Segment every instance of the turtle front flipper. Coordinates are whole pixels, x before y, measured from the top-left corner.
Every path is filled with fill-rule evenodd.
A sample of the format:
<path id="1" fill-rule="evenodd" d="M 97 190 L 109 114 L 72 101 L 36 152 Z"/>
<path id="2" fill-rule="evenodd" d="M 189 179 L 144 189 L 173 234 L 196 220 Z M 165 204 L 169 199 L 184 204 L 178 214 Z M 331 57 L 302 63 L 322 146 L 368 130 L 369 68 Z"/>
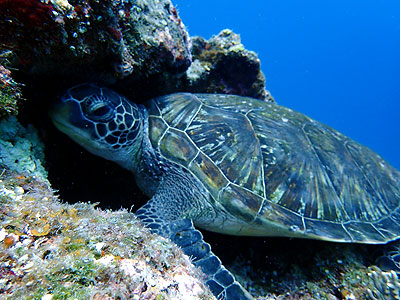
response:
<path id="1" fill-rule="evenodd" d="M 383 255 L 377 259 L 376 263 L 379 268 L 385 271 L 393 271 L 400 275 L 400 241 L 395 241 L 385 246 Z"/>
<path id="2" fill-rule="evenodd" d="M 167 220 L 157 217 L 157 212 L 152 204 L 152 200 L 136 212 L 136 214 L 146 227 L 150 228 L 152 232 L 160 235 L 169 239 L 179 246 L 185 254 L 189 256 L 194 264 L 202 269 L 203 273 L 207 276 L 205 280 L 210 289 L 217 299 L 232 300 L 252 300 L 253 298 L 235 279 L 233 275 L 223 266 L 219 258 L 212 252 L 209 244 L 204 241 L 201 232 L 195 229 L 191 220 L 186 218 L 175 220 Z"/>

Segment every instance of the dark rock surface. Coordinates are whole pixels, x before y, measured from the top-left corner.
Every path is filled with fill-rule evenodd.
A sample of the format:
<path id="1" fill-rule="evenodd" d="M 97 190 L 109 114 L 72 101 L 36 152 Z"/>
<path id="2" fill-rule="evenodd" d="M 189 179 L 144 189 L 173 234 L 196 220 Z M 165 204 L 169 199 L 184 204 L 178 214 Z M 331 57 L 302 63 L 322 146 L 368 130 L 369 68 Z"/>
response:
<path id="1" fill-rule="evenodd" d="M 264 99 L 269 97 L 265 92 L 264 77 L 260 69 L 260 63 L 255 53 L 245 49 L 240 41 L 240 37 L 227 29 L 207 41 L 199 37 L 193 38 L 193 45 L 182 21 L 170 0 L 128 0 L 124 1 L 110 0 L 16 0 L 10 1 L 0 0 L 0 117 L 17 111 L 17 101 L 22 98 L 26 98 L 28 103 L 23 103 L 28 111 L 37 110 L 39 113 L 45 109 L 40 102 L 49 101 L 70 86 L 83 82 L 91 82 L 112 87 L 134 101 L 141 102 L 151 97 L 180 91 L 210 93 L 230 93 Z"/>
<path id="2" fill-rule="evenodd" d="M 14 1 L 0 1 L 1 16 L 0 21 L 0 40 L 3 48 L 12 51 L 17 55 L 13 65 L 25 74 L 42 77 L 46 74 L 62 78 L 74 77 L 76 81 L 103 81 L 110 84 L 118 80 L 130 80 L 158 75 L 174 77 L 176 74 L 184 72 L 190 64 L 191 60 L 189 37 L 175 9 L 169 0 L 153 1 L 119 1 L 107 0 L 103 1 L 71 0 L 32 1 L 14 0 Z"/>
<path id="3" fill-rule="evenodd" d="M 192 92 L 233 94 L 252 97 L 264 100 L 273 101 L 273 99 L 265 89 L 265 78 L 260 67 L 260 61 L 255 52 L 246 50 L 240 39 L 239 35 L 234 33 L 230 30 L 226 29 L 209 39 L 208 41 L 201 37 L 196 37 L 192 38 L 192 46 L 193 62 L 187 72 L 188 86 L 188 90 Z"/>

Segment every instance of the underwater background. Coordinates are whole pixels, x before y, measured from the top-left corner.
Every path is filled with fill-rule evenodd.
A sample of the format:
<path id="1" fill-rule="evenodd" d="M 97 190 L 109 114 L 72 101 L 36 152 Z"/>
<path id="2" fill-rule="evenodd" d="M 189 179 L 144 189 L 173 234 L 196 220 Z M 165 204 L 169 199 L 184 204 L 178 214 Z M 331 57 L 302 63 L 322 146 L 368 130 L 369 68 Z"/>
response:
<path id="1" fill-rule="evenodd" d="M 139 103 L 153 97 L 178 91 L 205 92 L 237 92 L 264 99 L 264 77 L 260 75 L 258 59 L 249 49 L 258 53 L 267 79 L 267 87 L 279 103 L 302 112 L 335 128 L 375 150 L 398 168 L 398 94 L 399 5 L 395 1 L 347 2 L 286 1 L 278 3 L 266 1 L 175 1 L 181 14 L 166 0 L 112 0 L 104 1 L 82 0 L 0 0 L 0 71 L 0 294 L 13 299 L 203 299 L 211 299 L 211 293 L 204 286 L 203 275 L 196 271 L 177 246 L 151 234 L 137 221 L 131 212 L 144 205 L 148 199 L 134 183 L 134 175 L 111 162 L 92 155 L 54 128 L 48 117 L 48 107 L 68 88 L 82 82 L 93 82 L 110 87 Z M 264 300 L 347 300 L 362 299 L 379 300 L 400 299 L 400 279 L 377 260 L 386 252 L 391 262 L 400 257 L 384 251 L 398 250 L 397 246 L 330 243 L 322 241 L 276 237 L 241 237 L 224 235 L 203 231 L 204 240 L 210 243 L 214 252 L 252 294 Z M 189 28 L 194 47 L 190 50 L 190 40 L 183 23 Z M 222 32 L 207 42 L 194 34 L 209 37 Z M 243 45 L 239 43 L 236 32 L 241 34 Z M 184 73 L 190 64 L 193 54 L 193 67 Z"/>
<path id="2" fill-rule="evenodd" d="M 348 1 L 344 0 L 274 1 L 252 0 L 245 1 L 229 0 L 173 0 L 191 36 L 198 35 L 209 38 L 223 29 L 228 28 L 241 35 L 242 42 L 247 49 L 255 51 L 259 56 L 266 79 L 266 87 L 278 103 L 301 112 L 336 129 L 377 152 L 396 168 L 400 170 L 400 85 L 399 81 L 400 63 L 400 1 L 356 0 Z"/>

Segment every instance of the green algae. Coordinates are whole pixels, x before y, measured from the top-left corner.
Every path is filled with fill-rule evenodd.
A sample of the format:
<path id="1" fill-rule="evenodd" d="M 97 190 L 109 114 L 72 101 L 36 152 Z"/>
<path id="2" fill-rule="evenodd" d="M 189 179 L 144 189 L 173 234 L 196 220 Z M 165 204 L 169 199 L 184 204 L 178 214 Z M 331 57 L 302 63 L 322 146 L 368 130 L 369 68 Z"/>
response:
<path id="1" fill-rule="evenodd" d="M 10 115 L 18 115 L 18 106 L 19 102 L 23 100 L 22 93 L 21 89 L 22 85 L 14 81 L 11 74 L 9 67 L 11 64 L 11 59 L 14 55 L 14 52 L 4 49 L 0 44 L 0 119 Z"/>
<path id="2" fill-rule="evenodd" d="M 18 105 L 21 100 L 23 100 L 22 96 L 21 85 L 12 80 L 7 69 L 0 65 L 0 119 L 10 115 L 18 115 Z"/>
<path id="3" fill-rule="evenodd" d="M 18 111 L 17 105 L 19 97 L 15 96 L 20 94 L 20 92 L 16 91 L 12 86 L 1 84 L 0 87 L 0 118 L 2 118 L 11 114 L 15 115 Z"/>

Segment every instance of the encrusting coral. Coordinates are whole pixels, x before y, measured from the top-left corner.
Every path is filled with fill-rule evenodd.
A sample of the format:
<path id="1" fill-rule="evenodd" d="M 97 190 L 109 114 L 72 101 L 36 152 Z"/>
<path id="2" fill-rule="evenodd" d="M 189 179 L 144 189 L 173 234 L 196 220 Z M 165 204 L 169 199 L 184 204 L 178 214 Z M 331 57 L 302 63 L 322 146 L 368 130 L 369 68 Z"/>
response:
<path id="1" fill-rule="evenodd" d="M 18 122 L 15 116 L 10 116 L 7 118 L 0 120 L 0 165 L 15 171 L 22 173 L 26 173 L 46 179 L 47 177 L 47 172 L 44 167 L 45 162 L 44 155 L 44 146 L 40 139 L 36 129 L 31 125 L 24 127 Z"/>
<path id="2" fill-rule="evenodd" d="M 201 280 L 202 274 L 194 268 L 189 259 L 174 244 L 163 238 L 150 234 L 148 230 L 142 227 L 133 214 L 125 210 L 112 212 L 98 209 L 92 204 L 79 203 L 72 205 L 60 203 L 46 182 L 3 169 L 0 177 L 0 294 L 7 299 L 159 299 L 215 299 Z"/>

